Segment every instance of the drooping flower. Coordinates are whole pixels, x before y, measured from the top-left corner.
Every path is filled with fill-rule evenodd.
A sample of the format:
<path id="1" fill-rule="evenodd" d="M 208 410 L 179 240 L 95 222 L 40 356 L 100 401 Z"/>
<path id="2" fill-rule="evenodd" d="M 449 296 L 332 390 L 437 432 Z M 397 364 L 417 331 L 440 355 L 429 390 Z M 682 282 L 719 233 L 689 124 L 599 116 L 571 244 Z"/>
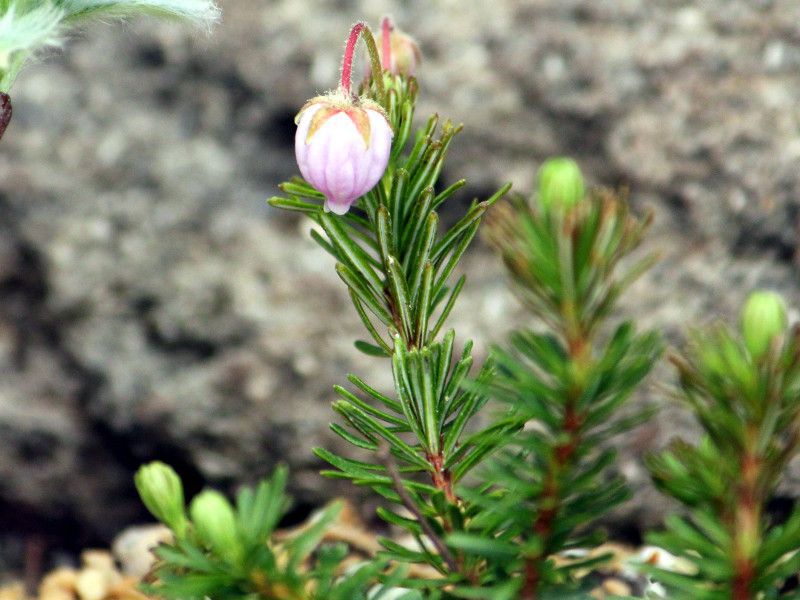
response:
<path id="1" fill-rule="evenodd" d="M 296 117 L 297 129 L 295 139 L 296 158 L 302 175 L 312 185 L 325 196 L 325 210 L 341 215 L 346 213 L 355 201 L 374 187 L 383 175 L 388 164 L 393 133 L 385 114 L 380 106 L 368 100 L 352 100 L 344 94 L 337 93 L 312 99 L 304 106 Z"/>
<path id="2" fill-rule="evenodd" d="M 341 83 L 338 91 L 312 99 L 300 110 L 295 120 L 298 127 L 295 138 L 296 159 L 303 177 L 325 196 L 324 209 L 340 215 L 345 214 L 353 203 L 377 184 L 387 168 L 390 154 L 393 132 L 383 108 L 376 102 L 368 98 L 359 98 L 351 93 L 353 59 L 356 45 L 360 36 L 364 35 L 371 53 L 373 68 L 380 74 L 378 53 L 371 33 L 364 23 L 358 23 L 352 28 L 347 42 L 342 66 Z M 377 98 L 383 98 L 383 85 L 379 81 Z"/>

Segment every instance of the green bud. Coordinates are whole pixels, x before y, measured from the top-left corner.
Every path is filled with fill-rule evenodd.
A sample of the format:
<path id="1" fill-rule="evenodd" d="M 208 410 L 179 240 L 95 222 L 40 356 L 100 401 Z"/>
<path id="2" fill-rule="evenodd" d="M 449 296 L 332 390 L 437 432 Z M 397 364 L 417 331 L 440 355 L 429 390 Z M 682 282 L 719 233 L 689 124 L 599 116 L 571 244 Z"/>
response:
<path id="1" fill-rule="evenodd" d="M 585 197 L 584 181 L 579 167 L 574 160 L 564 157 L 557 157 L 546 160 L 539 170 L 538 175 L 538 185 L 539 201 L 544 208 L 548 209 L 554 206 L 572 207 Z"/>
<path id="2" fill-rule="evenodd" d="M 198 537 L 205 543 L 220 557 L 232 564 L 240 562 L 242 555 L 242 547 L 238 539 L 236 515 L 231 505 L 224 495 L 214 490 L 205 490 L 194 498 L 190 506 L 190 515 Z"/>
<path id="3" fill-rule="evenodd" d="M 776 336 L 782 334 L 787 326 L 787 316 L 786 307 L 783 299 L 779 294 L 769 291 L 756 291 L 751 294 L 746 302 L 742 312 L 741 325 L 746 347 L 754 358 L 758 359 L 766 353 Z"/>
<path id="4" fill-rule="evenodd" d="M 185 513 L 183 488 L 180 478 L 171 467 L 159 461 L 155 461 L 141 467 L 135 475 L 134 479 L 136 487 L 142 501 L 148 510 L 160 521 L 169 527 L 179 539 L 185 536 L 187 528 L 187 521 Z"/>

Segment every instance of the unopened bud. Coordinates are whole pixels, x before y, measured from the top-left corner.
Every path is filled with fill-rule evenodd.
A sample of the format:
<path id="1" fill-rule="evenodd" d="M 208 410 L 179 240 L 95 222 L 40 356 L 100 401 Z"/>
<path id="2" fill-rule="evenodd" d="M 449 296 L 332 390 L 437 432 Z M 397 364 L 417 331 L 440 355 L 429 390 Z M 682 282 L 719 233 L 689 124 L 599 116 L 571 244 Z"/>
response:
<path id="1" fill-rule="evenodd" d="M 184 498 L 182 483 L 176 472 L 169 466 L 161 462 L 155 461 L 141 467 L 134 476 L 135 485 L 142 501 L 151 514 L 171 529 L 179 539 L 185 536 L 187 528 L 187 521 L 185 513 Z"/>
<path id="2" fill-rule="evenodd" d="M 412 37 L 398 29 L 392 28 L 389 37 L 389 51 L 388 70 L 395 75 L 414 76 L 418 67 L 422 60 L 422 55 L 418 44 Z M 383 44 L 383 39 L 384 33 L 381 31 L 376 40 L 377 46 L 384 64 L 387 62 L 384 55 L 387 46 Z"/>
<path id="3" fill-rule="evenodd" d="M 755 291 L 748 297 L 742 312 L 741 322 L 742 332 L 746 346 L 753 357 L 757 359 L 763 356 L 772 344 L 774 339 L 785 331 L 787 326 L 787 314 L 784 299 L 778 294 L 771 291 Z"/>
<path id="4" fill-rule="evenodd" d="M 546 160 L 539 170 L 538 177 L 538 183 L 539 201 L 545 209 L 558 206 L 563 207 L 570 207 L 578 203 L 585 195 L 584 181 L 579 167 L 575 161 L 569 158 L 557 157 Z"/>
<path id="5" fill-rule="evenodd" d="M 190 506 L 190 515 L 197 534 L 201 541 L 208 545 L 217 555 L 232 564 L 239 562 L 242 556 L 242 547 L 239 541 L 236 518 L 233 508 L 226 498 L 220 493 L 214 490 L 205 490 L 194 498 Z"/>

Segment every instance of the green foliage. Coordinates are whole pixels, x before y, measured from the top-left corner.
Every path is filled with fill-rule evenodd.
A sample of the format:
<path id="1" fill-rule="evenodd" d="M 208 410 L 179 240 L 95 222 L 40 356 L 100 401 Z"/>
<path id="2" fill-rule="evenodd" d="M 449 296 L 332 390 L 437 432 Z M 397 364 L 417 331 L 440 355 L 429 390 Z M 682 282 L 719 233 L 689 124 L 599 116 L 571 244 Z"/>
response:
<path id="1" fill-rule="evenodd" d="M 649 411 L 640 409 L 621 410 L 631 393 L 651 369 L 661 352 L 660 336 L 652 332 L 638 333 L 629 321 L 618 326 L 607 340 L 597 335 L 620 293 L 653 260 L 647 257 L 619 275 L 618 263 L 637 246 L 648 223 L 630 216 L 626 203 L 607 192 L 595 192 L 573 207 L 569 203 L 530 207 L 521 199 L 496 217 L 490 230 L 490 238 L 501 253 L 524 301 L 549 328 L 547 332 L 524 330 L 512 334 L 509 348 L 494 348 L 492 355 L 494 374 L 488 381 L 478 383 L 475 388 L 510 407 L 506 420 L 517 421 L 520 430 L 486 466 L 483 487 L 463 492 L 476 508 L 465 535 L 458 534 L 448 539 L 468 555 L 485 560 L 480 589 L 498 589 L 491 598 L 565 597 L 580 593 L 581 584 L 573 573 L 603 562 L 604 556 L 585 561 L 554 560 L 564 550 L 595 546 L 601 538 L 586 527 L 629 496 L 621 478 L 609 474 L 616 453 L 607 445 L 612 436 L 627 431 L 647 418 Z"/>
<path id="2" fill-rule="evenodd" d="M 389 397 L 354 375 L 348 377 L 355 390 L 337 386 L 334 407 L 348 426 L 332 425 L 335 433 L 373 458 L 355 461 L 318 448 L 315 452 L 335 468 L 325 474 L 368 486 L 406 512 L 381 507 L 381 518 L 407 531 L 418 543 L 413 549 L 383 539 L 384 557 L 399 562 L 426 564 L 440 573 L 439 580 L 406 580 L 403 585 L 425 589 L 429 598 L 478 598 L 495 600 L 585 594 L 571 573 L 591 563 L 555 564 L 554 556 L 565 549 L 597 542 L 581 529 L 627 497 L 621 480 L 607 474 L 615 453 L 599 445 L 645 418 L 642 410 L 617 418 L 620 408 L 649 371 L 660 352 L 659 337 L 651 333 L 637 334 L 629 322 L 618 327 L 612 337 L 594 348 L 595 336 L 621 293 L 653 260 L 648 256 L 620 274 L 618 263 L 638 246 L 648 223 L 630 216 L 626 204 L 609 193 L 593 193 L 585 202 L 582 176 L 574 162 L 564 158 L 543 170 L 541 187 L 546 210 L 529 209 L 523 201 L 498 212 L 489 234 L 509 267 L 524 300 L 553 330 L 542 335 L 528 330 L 514 335 L 511 350 L 496 349 L 473 381 L 467 380 L 472 363 L 470 342 L 456 361 L 452 329 L 438 337 L 463 285 L 464 275 L 451 285 L 450 278 L 477 230 L 487 209 L 509 191 L 507 185 L 485 202 L 473 202 L 459 222 L 441 232 L 437 208 L 464 184 L 463 180 L 437 193 L 435 186 L 449 146 L 459 129 L 446 122 L 437 138 L 438 117 L 434 116 L 411 139 L 410 128 L 416 92 L 415 80 L 385 75 L 386 108 L 395 132 L 390 164 L 382 181 L 342 218 L 322 212 L 322 195 L 298 178 L 282 185 L 285 196 L 270 199 L 272 206 L 301 211 L 318 224 L 326 235 L 311 234 L 338 261 L 337 269 L 371 338 L 355 345 L 369 355 L 391 357 L 395 394 Z M 506 406 L 489 424 L 476 430 L 475 417 L 492 395 Z M 361 90 L 375 99 L 379 92 L 372 86 Z M 495 453 L 484 471 L 475 469 Z"/>
<path id="3" fill-rule="evenodd" d="M 638 247 L 650 223 L 650 218 L 636 219 L 629 214 L 627 202 L 601 189 L 590 198 L 565 212 L 527 208 L 523 201 L 517 199 L 516 206 L 496 220 L 490 232 L 491 240 L 501 255 L 516 286 L 515 290 L 529 309 L 555 332 L 567 340 L 584 335 L 593 335 L 597 326 L 606 318 L 620 296 L 655 260 L 654 255 L 646 255 L 628 268 L 618 269 L 620 261 Z"/>
<path id="4" fill-rule="evenodd" d="M 339 502 L 331 504 L 311 522 L 291 534 L 276 537 L 275 529 L 290 505 L 284 492 L 287 476 L 286 468 L 278 468 L 273 475 L 254 488 L 244 488 L 238 494 L 235 507 L 219 492 L 207 489 L 193 499 L 190 509 L 191 519 L 178 529 L 173 528 L 175 542 L 162 545 L 155 551 L 159 560 L 152 575 L 154 581 L 146 590 L 168 600 L 245 600 L 378 600 L 383 599 L 422 600 L 418 593 L 409 591 L 398 597 L 396 586 L 405 574 L 399 570 L 388 572 L 383 562 L 368 563 L 345 571 L 342 564 L 349 552 L 344 544 L 321 544 L 324 534 L 341 509 Z M 137 486 L 147 507 L 154 491 L 161 493 L 163 503 L 172 506 L 184 499 L 179 485 L 162 486 L 160 480 L 177 478 L 173 471 L 160 463 L 143 466 L 137 474 Z M 173 521 L 164 520 L 159 509 L 152 514 L 172 529 Z"/>
<path id="5" fill-rule="evenodd" d="M 360 570 L 342 571 L 346 548 L 321 544 L 326 526 L 336 517 L 338 505 L 331 505 L 311 524 L 286 538 L 273 533 L 286 504 L 283 469 L 255 490 L 243 490 L 234 506 L 221 494 L 207 490 L 193 500 L 187 519 L 179 480 L 162 465 L 144 468 L 136 481 L 147 507 L 176 531 L 176 543 L 160 548 L 154 591 L 166 598 L 345 600 L 363 598 L 525 600 L 590 598 L 586 574 L 609 557 L 567 558 L 566 550 L 593 548 L 604 538 L 597 521 L 630 496 L 623 480 L 615 473 L 613 439 L 643 422 L 653 411 L 627 402 L 661 355 L 661 336 L 612 319 L 618 299 L 654 261 L 653 255 L 634 257 L 651 221 L 631 214 L 626 200 L 607 190 L 586 190 L 578 165 L 565 157 L 548 161 L 541 170 L 536 204 L 518 198 L 493 210 L 488 238 L 502 257 L 522 301 L 537 320 L 535 326 L 514 332 L 506 346 L 494 348 L 487 363 L 473 371 L 472 342 L 456 346 L 456 332 L 444 326 L 466 280 L 453 275 L 489 209 L 508 193 L 508 184 L 484 201 L 475 200 L 452 226 L 442 226 L 438 211 L 466 183 L 462 180 L 444 189 L 439 182 L 447 152 L 460 127 L 433 116 L 412 134 L 417 87 L 415 78 L 379 72 L 378 55 L 372 39 L 373 76 L 361 85 L 361 94 L 383 105 L 394 134 L 388 167 L 381 180 L 342 217 L 323 211 L 324 196 L 298 176 L 280 186 L 283 195 L 269 199 L 272 206 L 302 213 L 318 226 L 312 238 L 331 255 L 369 338 L 354 343 L 364 354 L 387 361 L 393 377 L 393 391 L 382 392 L 357 375 L 348 375 L 349 386 L 335 386 L 334 410 L 341 419 L 330 428 L 358 452 L 358 460 L 317 447 L 316 454 L 333 467 L 323 474 L 370 488 L 387 501 L 377 512 L 386 523 L 405 532 L 416 543 L 409 546 L 382 538 L 382 551 Z M 696 446 L 680 441 L 648 460 L 657 487 L 686 505 L 689 514 L 669 517 L 665 529 L 650 539 L 692 565 L 688 572 L 672 572 L 649 565 L 642 567 L 670 589 L 670 599 L 773 599 L 790 574 L 800 569 L 800 508 L 783 524 L 771 523 L 764 508 L 800 441 L 800 329 L 787 333 L 784 302 L 771 293 L 752 297 L 743 315 L 741 336 L 723 327 L 695 335 L 686 355 L 672 357 L 680 375 L 680 396 L 695 414 L 706 435 Z M 489 421 L 478 419 L 491 400 L 498 409 Z"/>
<path id="6" fill-rule="evenodd" d="M 800 570 L 800 509 L 796 509 L 784 524 L 773 523 L 764 510 L 789 462 L 798 454 L 800 432 L 800 330 L 786 331 L 782 299 L 778 311 L 768 309 L 768 315 L 777 316 L 777 326 L 768 328 L 771 342 L 752 344 L 744 336 L 722 325 L 694 333 L 687 351 L 671 358 L 679 373 L 678 397 L 691 409 L 705 434 L 696 446 L 676 439 L 668 449 L 650 457 L 648 463 L 656 486 L 685 505 L 689 514 L 668 518 L 665 531 L 650 535 L 651 541 L 686 559 L 695 567 L 691 573 L 674 573 L 652 568 L 652 574 L 669 588 L 672 599 L 732 598 L 736 600 L 776 597 L 786 578 Z M 742 315 L 745 335 L 753 324 L 750 302 Z"/>
<path id="7" fill-rule="evenodd" d="M 183 19 L 207 26 L 218 18 L 219 12 L 213 0 L 0 0 L 0 92 L 8 92 L 22 67 L 31 56 L 42 49 L 60 45 L 70 28 L 94 18 L 101 19 L 136 16 L 142 14 Z"/>
<path id="8" fill-rule="evenodd" d="M 134 16 L 142 14 L 168 18 L 174 18 L 187 20 L 203 26 L 208 26 L 219 18 L 219 10 L 213 2 L 198 0 L 53 0 L 55 5 L 64 10 L 68 22 L 90 17 L 105 18 L 118 18 Z"/>

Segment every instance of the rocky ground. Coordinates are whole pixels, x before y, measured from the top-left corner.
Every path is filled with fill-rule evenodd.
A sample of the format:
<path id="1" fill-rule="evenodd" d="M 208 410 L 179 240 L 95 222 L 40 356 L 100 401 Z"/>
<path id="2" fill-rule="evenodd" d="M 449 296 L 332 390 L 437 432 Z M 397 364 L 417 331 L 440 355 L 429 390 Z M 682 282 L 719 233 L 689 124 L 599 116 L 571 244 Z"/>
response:
<path id="1" fill-rule="evenodd" d="M 55 568 L 43 577 L 33 593 L 26 592 L 24 584 L 18 581 L 0 585 L 0 600 L 159 600 L 154 596 L 145 594 L 141 584 L 145 581 L 152 585 L 154 577 L 151 570 L 156 560 L 152 549 L 163 543 L 173 543 L 172 533 L 161 524 L 127 528 L 115 539 L 111 550 L 83 550 L 78 565 Z M 604 556 L 603 563 L 581 573 L 591 590 L 591 598 L 602 600 L 631 596 L 639 598 L 663 598 L 665 592 L 661 585 L 652 581 L 643 573 L 642 564 L 656 565 L 673 571 L 686 572 L 689 564 L 655 547 L 634 548 L 609 542 L 588 553 L 573 550 L 556 559 L 564 563 Z M 342 566 L 344 570 L 356 568 L 382 548 L 375 534 L 358 515 L 358 509 L 345 501 L 344 509 L 330 526 L 323 540 L 323 544 L 345 544 L 350 551 Z M 276 532 L 277 540 L 303 533 L 312 523 L 317 514 L 313 512 L 309 520 L 291 529 Z M 428 565 L 411 566 L 410 576 L 417 578 L 439 578 L 440 574 Z M 407 535 L 394 537 L 397 542 L 411 548 L 419 548 L 415 539 Z"/>
<path id="2" fill-rule="evenodd" d="M 307 97 L 334 85 L 344 36 L 352 21 L 391 13 L 402 27 L 418 36 L 424 52 L 420 114 L 437 111 L 467 124 L 453 151 L 444 179 L 469 178 L 464 202 L 510 179 L 522 190 L 530 189 L 536 167 L 548 154 L 575 155 L 594 182 L 629 186 L 636 209 L 656 212 L 649 246 L 662 252 L 662 262 L 625 298 L 624 307 L 677 342 L 684 325 L 733 316 L 748 290 L 758 285 L 779 289 L 797 307 L 800 300 L 796 263 L 800 173 L 800 5 L 790 0 L 710 0 L 702 3 L 636 0 L 400 1 L 382 0 L 224 0 L 224 20 L 210 36 L 173 24 L 146 22 L 92 27 L 21 76 L 13 94 L 15 117 L 0 146 L 0 553 L 17 566 L 23 539 L 40 539 L 51 548 L 106 542 L 122 527 L 144 517 L 132 489 L 132 473 L 141 462 L 158 457 L 174 464 L 194 489 L 209 481 L 224 488 L 262 476 L 279 460 L 290 463 L 300 513 L 343 489 L 321 480 L 310 447 L 337 445 L 327 430 L 331 386 L 352 370 L 383 386 L 389 383 L 385 367 L 352 349 L 360 328 L 327 256 L 307 237 L 308 224 L 269 209 L 264 202 L 293 170 L 292 117 Z M 498 262 L 479 244 L 465 263 L 471 278 L 452 320 L 460 336 L 476 338 L 480 352 L 526 318 L 507 289 Z M 642 468 L 641 454 L 680 432 L 691 432 L 690 420 L 655 391 L 649 397 L 666 405 L 660 419 L 622 442 L 621 467 L 638 492 L 615 523 L 626 532 L 656 521 L 665 509 Z M 796 479 L 786 493 L 800 491 Z"/>

